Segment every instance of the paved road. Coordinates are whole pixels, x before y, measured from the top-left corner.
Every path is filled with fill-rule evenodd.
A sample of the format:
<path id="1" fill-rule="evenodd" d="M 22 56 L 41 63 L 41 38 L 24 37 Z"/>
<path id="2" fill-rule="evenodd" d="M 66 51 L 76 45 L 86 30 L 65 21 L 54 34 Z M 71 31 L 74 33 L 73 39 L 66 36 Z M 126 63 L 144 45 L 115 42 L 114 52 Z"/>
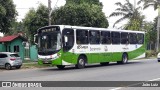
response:
<path id="1" fill-rule="evenodd" d="M 140 60 L 142 61 L 137 60 L 135 61 L 131 61 L 127 64 L 123 65 L 118 65 L 115 63 L 111 63 L 110 65 L 106 66 L 100 66 L 99 64 L 93 65 L 89 65 L 84 69 L 76 69 L 73 67 L 68 67 L 64 70 L 59 70 L 56 68 L 55 67 L 51 68 L 40 69 L 24 70 L 12 70 L 10 71 L 0 70 L 0 81 L 150 81 L 148 80 L 160 81 L 160 63 L 158 63 L 156 59 L 148 59 L 144 60 Z M 98 90 L 105 89 L 103 90 L 109 89 L 113 89 L 117 90 L 121 89 L 132 90 L 132 88 L 123 88 L 119 87 L 113 88 L 109 87 L 111 88 L 106 87 L 108 88 L 93 88 L 92 90 Z M 82 88 L 71 88 L 74 90 L 79 90 L 84 89 Z M 142 90 L 149 90 L 153 88 L 147 89 L 149 88 L 145 88 Z M 90 90 L 92 89 L 90 88 L 84 88 L 86 90 Z M 140 90 L 143 88 L 136 88 L 135 90 Z M 67 90 L 70 90 L 70 88 L 67 88 Z M 65 89 L 63 88 L 57 88 L 60 89 Z M 35 87 L 34 90 L 36 90 Z M 159 89 L 158 87 L 157 90 Z"/>

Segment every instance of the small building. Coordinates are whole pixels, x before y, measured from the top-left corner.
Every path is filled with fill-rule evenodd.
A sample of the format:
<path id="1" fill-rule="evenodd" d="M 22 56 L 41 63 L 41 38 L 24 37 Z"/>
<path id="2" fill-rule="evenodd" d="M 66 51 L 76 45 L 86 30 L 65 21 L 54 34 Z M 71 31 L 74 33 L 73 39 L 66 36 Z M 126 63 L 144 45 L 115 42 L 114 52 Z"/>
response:
<path id="1" fill-rule="evenodd" d="M 23 43 L 24 45 L 24 41 L 25 42 L 28 40 L 23 37 L 19 35 L 13 35 L 11 36 L 5 36 L 1 38 L 0 39 L 0 52 L 14 52 L 18 54 L 19 54 L 19 55 L 24 61 L 25 56 L 24 58 L 25 54 L 25 49 Z"/>

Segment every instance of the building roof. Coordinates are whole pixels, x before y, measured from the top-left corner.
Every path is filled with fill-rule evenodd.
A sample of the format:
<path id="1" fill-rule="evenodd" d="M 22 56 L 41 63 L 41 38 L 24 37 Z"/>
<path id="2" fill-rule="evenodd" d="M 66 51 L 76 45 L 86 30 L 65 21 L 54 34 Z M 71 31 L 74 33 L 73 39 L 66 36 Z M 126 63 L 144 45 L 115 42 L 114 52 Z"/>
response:
<path id="1" fill-rule="evenodd" d="M 8 42 L 12 41 L 17 38 L 19 37 L 23 39 L 23 40 L 27 40 L 22 37 L 18 35 L 13 35 L 11 36 L 7 36 L 0 38 L 0 42 Z"/>

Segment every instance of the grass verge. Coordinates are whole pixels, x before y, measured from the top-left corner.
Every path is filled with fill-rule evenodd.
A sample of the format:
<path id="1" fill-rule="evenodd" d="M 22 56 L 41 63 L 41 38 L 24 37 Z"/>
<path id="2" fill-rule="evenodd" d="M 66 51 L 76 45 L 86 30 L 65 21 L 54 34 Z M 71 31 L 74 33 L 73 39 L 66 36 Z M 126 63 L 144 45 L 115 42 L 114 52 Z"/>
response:
<path id="1" fill-rule="evenodd" d="M 50 65 L 40 65 L 37 63 L 26 63 L 28 64 L 23 64 L 21 68 L 23 69 L 27 69 L 40 68 L 53 67 Z"/>

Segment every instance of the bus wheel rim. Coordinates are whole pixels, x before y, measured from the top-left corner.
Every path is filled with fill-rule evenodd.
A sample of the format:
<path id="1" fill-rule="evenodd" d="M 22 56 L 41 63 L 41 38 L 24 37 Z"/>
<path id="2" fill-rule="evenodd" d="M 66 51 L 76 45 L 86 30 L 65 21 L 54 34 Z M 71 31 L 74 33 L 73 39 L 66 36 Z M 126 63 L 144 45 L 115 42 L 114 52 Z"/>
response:
<path id="1" fill-rule="evenodd" d="M 79 62 L 80 65 L 84 65 L 84 60 L 82 59 L 80 59 Z"/>
<path id="2" fill-rule="evenodd" d="M 128 60 L 126 56 L 124 57 L 124 61 L 126 64 Z"/>

